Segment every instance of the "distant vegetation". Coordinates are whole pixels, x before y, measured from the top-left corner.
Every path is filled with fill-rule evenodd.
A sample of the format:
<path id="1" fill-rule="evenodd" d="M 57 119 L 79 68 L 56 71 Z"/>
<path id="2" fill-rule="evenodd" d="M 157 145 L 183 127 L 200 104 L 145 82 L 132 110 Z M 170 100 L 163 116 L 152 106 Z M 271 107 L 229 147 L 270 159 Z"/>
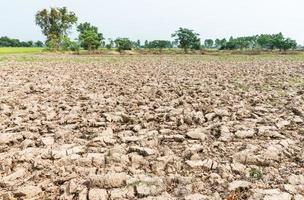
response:
<path id="1" fill-rule="evenodd" d="M 205 40 L 205 47 L 208 48 L 214 48 L 222 50 L 234 50 L 238 49 L 242 50 L 247 49 L 257 49 L 272 50 L 277 49 L 281 50 L 296 49 L 297 45 L 296 41 L 289 38 L 285 38 L 282 33 L 277 33 L 279 34 L 265 34 L 253 36 L 241 37 L 235 38 L 231 37 L 228 41 L 225 39 L 216 39 L 213 46 L 213 41 L 211 40 Z"/>
<path id="2" fill-rule="evenodd" d="M 70 11 L 65 7 L 61 8 L 57 8 L 43 9 L 37 12 L 35 16 L 36 23 L 41 29 L 46 38 L 45 43 L 38 41 L 35 42 L 31 41 L 24 42 L 6 37 L 0 37 L 0 47 L 45 47 L 49 50 L 54 51 L 70 51 L 79 52 L 81 48 L 90 52 L 94 52 L 100 48 L 115 49 L 121 52 L 125 50 L 140 49 L 154 49 L 162 53 L 163 49 L 180 48 L 186 53 L 193 50 L 250 50 L 278 50 L 280 51 L 293 50 L 298 48 L 296 41 L 290 38 L 285 38 L 282 33 L 272 34 L 265 34 L 250 36 L 224 38 L 201 40 L 198 33 L 190 29 L 184 28 L 180 28 L 171 35 L 173 41 L 167 40 L 158 40 L 160 39 L 149 41 L 147 40 L 142 44 L 140 40 L 134 41 L 123 37 L 115 39 L 108 38 L 106 41 L 103 35 L 98 29 L 97 26 L 93 25 L 88 22 L 78 24 L 77 29 L 79 34 L 76 40 L 71 40 L 68 35 L 73 26 L 77 25 L 78 18 L 75 13 Z"/>
<path id="3" fill-rule="evenodd" d="M 6 37 L 0 37 L 0 47 L 43 47 L 43 42 L 39 41 L 34 42 L 32 41 L 20 41 L 19 39 L 15 39 L 11 38 L 4 36 Z"/>

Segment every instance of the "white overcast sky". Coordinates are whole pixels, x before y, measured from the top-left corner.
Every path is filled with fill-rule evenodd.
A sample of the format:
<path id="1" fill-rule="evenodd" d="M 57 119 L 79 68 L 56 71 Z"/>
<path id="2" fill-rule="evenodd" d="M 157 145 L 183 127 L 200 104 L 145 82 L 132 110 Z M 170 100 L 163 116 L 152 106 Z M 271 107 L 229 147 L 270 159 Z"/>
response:
<path id="1" fill-rule="evenodd" d="M 34 16 L 37 10 L 44 8 L 67 6 L 69 10 L 74 11 L 79 18 L 79 22 L 83 22 L 87 21 L 99 27 L 100 31 L 104 34 L 105 38 L 128 37 L 132 39 L 150 40 L 155 39 L 170 39 L 170 35 L 179 27 L 185 27 L 193 29 L 200 34 L 202 39 L 211 38 L 213 39 L 233 36 L 252 35 L 262 33 L 275 33 L 280 32 L 289 37 L 296 39 L 299 43 L 304 44 L 304 0 L 1 0 L 0 25 L 0 36 L 7 36 L 17 38 L 23 40 L 42 40 L 44 38 L 39 29 L 34 22 Z M 76 37 L 76 33 L 72 33 L 72 38 Z"/>

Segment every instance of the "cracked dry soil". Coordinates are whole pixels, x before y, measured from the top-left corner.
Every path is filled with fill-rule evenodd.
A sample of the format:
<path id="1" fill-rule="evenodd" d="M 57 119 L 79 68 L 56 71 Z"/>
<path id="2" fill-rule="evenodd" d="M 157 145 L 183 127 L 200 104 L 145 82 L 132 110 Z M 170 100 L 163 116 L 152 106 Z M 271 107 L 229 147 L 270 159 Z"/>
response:
<path id="1" fill-rule="evenodd" d="M 151 200 L 174 199 L 197 200 L 246 200 L 304 200 L 304 195 L 304 62 L 283 60 L 271 61 L 264 60 L 238 61 L 202 60 L 195 56 L 143 56 L 92 58 L 69 56 L 63 58 L 50 55 L 45 55 L 35 61 L 18 61 L 10 60 L 0 63 L 0 199 L 64 199 L 71 200 L 142 199 Z"/>

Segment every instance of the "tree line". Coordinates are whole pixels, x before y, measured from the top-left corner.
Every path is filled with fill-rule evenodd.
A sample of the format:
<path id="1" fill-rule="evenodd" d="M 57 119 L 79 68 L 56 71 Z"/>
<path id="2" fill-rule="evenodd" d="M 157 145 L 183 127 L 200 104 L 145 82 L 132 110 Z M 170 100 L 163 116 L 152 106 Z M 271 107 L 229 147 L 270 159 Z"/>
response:
<path id="1" fill-rule="evenodd" d="M 160 40 L 146 41 L 142 44 L 140 40 L 132 41 L 129 38 L 105 39 L 103 35 L 98 29 L 97 27 L 88 22 L 81 23 L 77 25 L 78 38 L 75 40 L 71 40 L 68 36 L 72 27 L 77 24 L 78 19 L 75 13 L 70 11 L 66 7 L 58 8 L 43 9 L 38 11 L 35 16 L 35 22 L 40 27 L 42 32 L 47 37 L 44 45 L 41 41 L 33 42 L 21 42 L 18 40 L 5 37 L 0 38 L 0 46 L 24 47 L 41 46 L 45 45 L 49 50 L 64 50 L 78 51 L 82 48 L 90 51 L 94 51 L 101 47 L 110 49 L 115 48 L 119 51 L 126 50 L 146 48 L 147 49 L 158 49 L 161 53 L 163 49 L 172 48 L 182 48 L 186 54 L 190 50 L 212 49 L 227 50 L 242 50 L 247 49 L 251 50 L 255 49 L 272 50 L 276 49 L 280 50 L 296 49 L 297 45 L 296 41 L 289 38 L 285 38 L 282 33 L 274 34 L 264 34 L 252 36 L 239 37 L 226 39 L 207 39 L 202 42 L 197 32 L 187 28 L 180 28 L 171 35 L 173 41 L 165 40 Z"/>
<path id="2" fill-rule="evenodd" d="M 279 34 L 264 34 L 252 36 L 240 37 L 235 38 L 231 37 L 230 38 L 229 40 L 223 39 L 217 39 L 213 41 L 212 39 L 206 39 L 204 42 L 204 46 L 202 47 L 211 49 L 213 48 L 223 50 L 232 50 L 241 49 L 239 50 L 248 49 L 257 49 L 272 50 L 276 49 L 285 51 L 289 49 L 296 49 L 297 45 L 296 41 L 289 38 L 285 38 L 282 33 L 277 33 Z"/>
<path id="3" fill-rule="evenodd" d="M 32 41 L 21 41 L 18 39 L 10 38 L 6 36 L 2 37 L 0 37 L 0 47 L 42 47 L 44 46 L 43 42 L 39 41 L 34 42 Z"/>

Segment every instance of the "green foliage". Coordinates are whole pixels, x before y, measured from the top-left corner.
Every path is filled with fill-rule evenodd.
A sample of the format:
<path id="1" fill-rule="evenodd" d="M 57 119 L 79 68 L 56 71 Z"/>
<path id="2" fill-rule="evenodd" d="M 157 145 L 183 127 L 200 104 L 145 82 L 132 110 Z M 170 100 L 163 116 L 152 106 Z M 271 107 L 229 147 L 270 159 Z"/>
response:
<path id="1" fill-rule="evenodd" d="M 133 46 L 132 40 L 131 42 L 128 38 L 118 38 L 114 41 L 118 50 L 118 51 L 127 50 L 132 50 Z"/>
<path id="2" fill-rule="evenodd" d="M 133 46 L 137 49 L 140 49 L 141 47 L 141 41 L 139 40 L 135 41 L 137 42 L 133 42 Z"/>
<path id="3" fill-rule="evenodd" d="M 80 45 L 76 42 L 72 41 L 70 45 L 69 50 L 70 50 L 78 54 L 79 54 L 80 50 Z"/>
<path id="4" fill-rule="evenodd" d="M 217 39 L 215 41 L 215 45 L 218 49 L 225 50 L 223 49 L 232 50 L 241 49 L 239 50 L 248 49 L 254 49 L 258 47 L 264 49 L 268 50 L 272 50 L 277 49 L 286 51 L 286 50 L 290 49 L 294 49 L 298 46 L 297 45 L 296 41 L 289 38 L 284 38 L 283 34 L 281 33 L 277 33 L 279 34 L 264 34 L 253 36 L 238 37 L 236 38 L 230 37 L 229 41 L 227 42 L 224 38 L 223 40 Z"/>
<path id="5" fill-rule="evenodd" d="M 81 23 L 77 28 L 78 32 L 80 33 L 79 36 L 80 45 L 85 49 L 90 51 L 98 49 L 101 45 L 102 40 L 104 39 L 102 33 L 99 33 L 97 27 L 93 26 L 89 23 L 85 22 L 86 23 Z"/>
<path id="6" fill-rule="evenodd" d="M 183 48 L 185 53 L 189 52 L 188 51 L 188 49 L 200 49 L 201 45 L 200 44 L 200 39 L 198 38 L 199 34 L 195 33 L 193 32 L 195 31 L 185 28 L 179 28 L 172 36 L 178 44 L 180 48 Z"/>
<path id="7" fill-rule="evenodd" d="M 105 45 L 107 49 L 112 49 L 114 46 L 114 41 L 110 38 L 108 38 L 108 43 Z"/>
<path id="8" fill-rule="evenodd" d="M 285 51 L 289 49 L 293 49 L 293 50 L 297 48 L 297 44 L 296 41 L 289 38 L 288 38 L 284 40 L 282 44 L 281 48 Z"/>
<path id="9" fill-rule="evenodd" d="M 144 48 L 149 48 L 149 42 L 150 41 L 146 40 L 145 39 Z"/>
<path id="10" fill-rule="evenodd" d="M 50 50 L 57 50 L 60 48 L 61 40 L 63 36 L 68 34 L 69 29 L 77 22 L 77 18 L 75 14 L 73 12 L 69 12 L 66 7 L 62 7 L 64 8 L 51 8 L 50 10 L 44 9 L 37 12 L 35 16 L 35 20 L 37 25 L 41 28 L 42 32 L 47 38 L 46 44 Z"/>
<path id="11" fill-rule="evenodd" d="M 275 47 L 275 43 L 274 38 L 275 36 L 268 34 L 263 34 L 259 36 L 257 40 L 258 45 L 262 48 L 264 49 L 268 49 L 273 50 Z"/>
<path id="12" fill-rule="evenodd" d="M 152 41 L 148 43 L 146 48 L 150 48 L 155 49 L 155 48 L 159 49 L 160 52 L 162 52 L 162 49 L 167 48 L 172 48 L 172 43 L 170 41 L 164 40 L 156 40 Z"/>
<path id="13" fill-rule="evenodd" d="M 263 175 L 262 171 L 258 169 L 255 168 L 251 168 L 250 172 L 249 173 L 251 174 L 249 174 L 251 178 L 259 180 L 262 179 Z"/>
<path id="14" fill-rule="evenodd" d="M 204 42 L 204 44 L 205 48 L 209 48 L 209 49 L 213 47 L 214 41 L 211 39 L 206 39 Z"/>
<path id="15" fill-rule="evenodd" d="M 231 37 L 228 42 L 225 40 L 219 40 L 220 44 L 219 43 L 220 49 L 229 49 L 227 50 L 242 49 L 240 50 L 251 48 L 251 49 L 255 47 L 256 45 L 256 36 L 248 36 L 244 37 L 240 37 L 236 38 Z"/>
<path id="16" fill-rule="evenodd" d="M 66 51 L 70 50 L 70 49 L 72 42 L 69 37 L 65 36 L 63 36 L 61 40 L 61 43 L 60 48 L 62 51 Z"/>
<path id="17" fill-rule="evenodd" d="M 284 38 L 283 34 L 281 33 L 277 33 L 279 34 L 271 34 L 273 35 L 267 34 L 263 34 L 258 37 L 257 42 L 260 47 L 264 49 L 271 49 L 269 50 L 277 49 L 286 51 L 286 50 L 290 49 L 294 49 L 298 46 L 297 45 L 296 41 L 289 38 Z"/>
<path id="18" fill-rule="evenodd" d="M 99 37 L 97 33 L 91 30 L 88 30 L 79 35 L 79 40 L 81 44 L 81 46 L 85 49 L 90 51 L 98 49 L 101 44 L 100 42 L 101 42 Z"/>
<path id="19" fill-rule="evenodd" d="M 17 39 L 10 38 L 5 36 L 6 37 L 0 37 L 0 47 L 37 47 L 36 45 L 37 42 L 41 42 L 39 41 L 35 42 L 35 43 L 32 41 L 21 41 Z M 42 48 L 43 44 L 42 42 L 42 46 L 37 46 Z"/>
<path id="20" fill-rule="evenodd" d="M 36 41 L 34 44 L 35 47 L 43 47 L 44 45 L 45 44 L 41 41 Z"/>
<path id="21" fill-rule="evenodd" d="M 52 51 L 55 50 L 59 50 L 60 46 L 60 41 L 61 43 L 60 36 L 59 37 L 56 35 L 50 34 L 52 35 L 49 35 L 46 41 L 46 45 L 47 49 Z"/>

